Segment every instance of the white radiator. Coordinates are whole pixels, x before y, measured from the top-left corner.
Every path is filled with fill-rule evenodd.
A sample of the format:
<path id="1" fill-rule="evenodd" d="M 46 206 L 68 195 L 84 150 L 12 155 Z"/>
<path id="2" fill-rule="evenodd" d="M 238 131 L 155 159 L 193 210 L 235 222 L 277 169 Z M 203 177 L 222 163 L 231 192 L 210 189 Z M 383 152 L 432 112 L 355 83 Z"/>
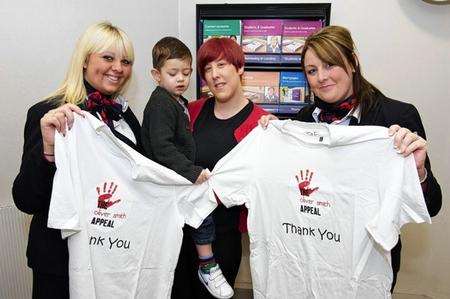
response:
<path id="1" fill-rule="evenodd" d="M 16 207 L 0 207 L 0 299 L 26 299 L 31 298 L 32 278 L 31 270 L 26 266 L 26 249 L 30 217 L 25 214 L 20 212 Z"/>

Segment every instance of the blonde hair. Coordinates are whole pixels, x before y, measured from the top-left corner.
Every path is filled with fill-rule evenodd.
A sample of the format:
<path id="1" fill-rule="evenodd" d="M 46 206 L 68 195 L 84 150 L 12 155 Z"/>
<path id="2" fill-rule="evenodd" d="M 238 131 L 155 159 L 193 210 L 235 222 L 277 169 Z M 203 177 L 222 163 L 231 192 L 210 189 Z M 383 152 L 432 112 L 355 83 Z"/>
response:
<path id="1" fill-rule="evenodd" d="M 83 103 L 86 97 L 86 91 L 84 83 L 84 67 L 90 55 L 94 53 L 98 53 L 110 49 L 116 49 L 121 55 L 132 63 L 134 60 L 134 51 L 132 43 L 124 31 L 107 21 L 103 21 L 92 25 L 86 30 L 80 38 L 74 50 L 66 76 L 63 82 L 58 89 L 46 97 L 47 100 L 53 100 L 57 101 L 59 106 L 65 103 L 71 103 L 77 105 Z M 113 96 L 116 96 L 122 92 L 129 81 L 129 77 L 127 81 Z"/>
<path id="2" fill-rule="evenodd" d="M 312 49 L 321 60 L 331 65 L 336 65 L 343 68 L 349 74 L 353 71 L 353 92 L 357 102 L 360 107 L 361 115 L 365 115 L 373 105 L 374 99 L 373 95 L 377 92 L 379 92 L 377 88 L 363 77 L 358 59 L 355 53 L 355 45 L 350 32 L 346 28 L 339 26 L 328 26 L 308 37 L 302 50 L 302 57 L 304 57 L 308 49 Z M 303 71 L 305 68 L 305 60 L 303 58 L 301 63 Z"/>

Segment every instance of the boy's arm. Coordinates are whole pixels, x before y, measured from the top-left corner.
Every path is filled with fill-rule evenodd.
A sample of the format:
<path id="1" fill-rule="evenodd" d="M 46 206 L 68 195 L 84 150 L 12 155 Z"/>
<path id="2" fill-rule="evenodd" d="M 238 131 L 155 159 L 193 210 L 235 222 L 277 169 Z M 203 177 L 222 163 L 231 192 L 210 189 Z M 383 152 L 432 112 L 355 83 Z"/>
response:
<path id="1" fill-rule="evenodd" d="M 196 181 L 203 169 L 201 167 L 194 165 L 193 161 L 189 160 L 183 153 L 179 151 L 175 145 L 175 136 L 177 120 L 177 112 L 175 106 L 165 102 L 151 99 L 144 112 L 144 117 L 142 129 L 142 142 L 145 150 L 150 158 L 156 162 L 175 171 L 193 183 Z"/>

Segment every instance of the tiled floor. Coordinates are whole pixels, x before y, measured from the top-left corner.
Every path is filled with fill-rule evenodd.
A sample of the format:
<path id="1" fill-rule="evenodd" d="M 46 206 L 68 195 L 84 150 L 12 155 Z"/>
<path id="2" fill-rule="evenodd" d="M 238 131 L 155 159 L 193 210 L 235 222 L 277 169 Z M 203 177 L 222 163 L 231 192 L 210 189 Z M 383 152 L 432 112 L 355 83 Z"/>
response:
<path id="1" fill-rule="evenodd" d="M 234 299 L 251 299 L 253 298 L 251 290 L 247 289 L 235 289 L 235 294 Z M 395 299 L 431 299 L 431 297 L 419 295 L 403 294 L 401 294 L 395 293 L 392 298 Z"/>

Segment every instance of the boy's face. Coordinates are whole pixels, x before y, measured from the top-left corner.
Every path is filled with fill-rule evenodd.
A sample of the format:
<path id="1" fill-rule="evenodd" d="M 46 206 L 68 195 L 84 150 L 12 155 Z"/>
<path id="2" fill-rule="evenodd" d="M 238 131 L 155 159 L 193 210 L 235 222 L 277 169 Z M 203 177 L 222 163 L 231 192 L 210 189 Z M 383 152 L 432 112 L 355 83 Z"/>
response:
<path id="1" fill-rule="evenodd" d="M 191 73 L 192 73 L 191 62 L 189 59 L 169 59 L 163 65 L 160 70 L 152 69 L 151 73 L 154 79 L 158 84 L 161 87 L 165 89 L 173 96 L 178 99 L 187 89 L 189 85 Z"/>

